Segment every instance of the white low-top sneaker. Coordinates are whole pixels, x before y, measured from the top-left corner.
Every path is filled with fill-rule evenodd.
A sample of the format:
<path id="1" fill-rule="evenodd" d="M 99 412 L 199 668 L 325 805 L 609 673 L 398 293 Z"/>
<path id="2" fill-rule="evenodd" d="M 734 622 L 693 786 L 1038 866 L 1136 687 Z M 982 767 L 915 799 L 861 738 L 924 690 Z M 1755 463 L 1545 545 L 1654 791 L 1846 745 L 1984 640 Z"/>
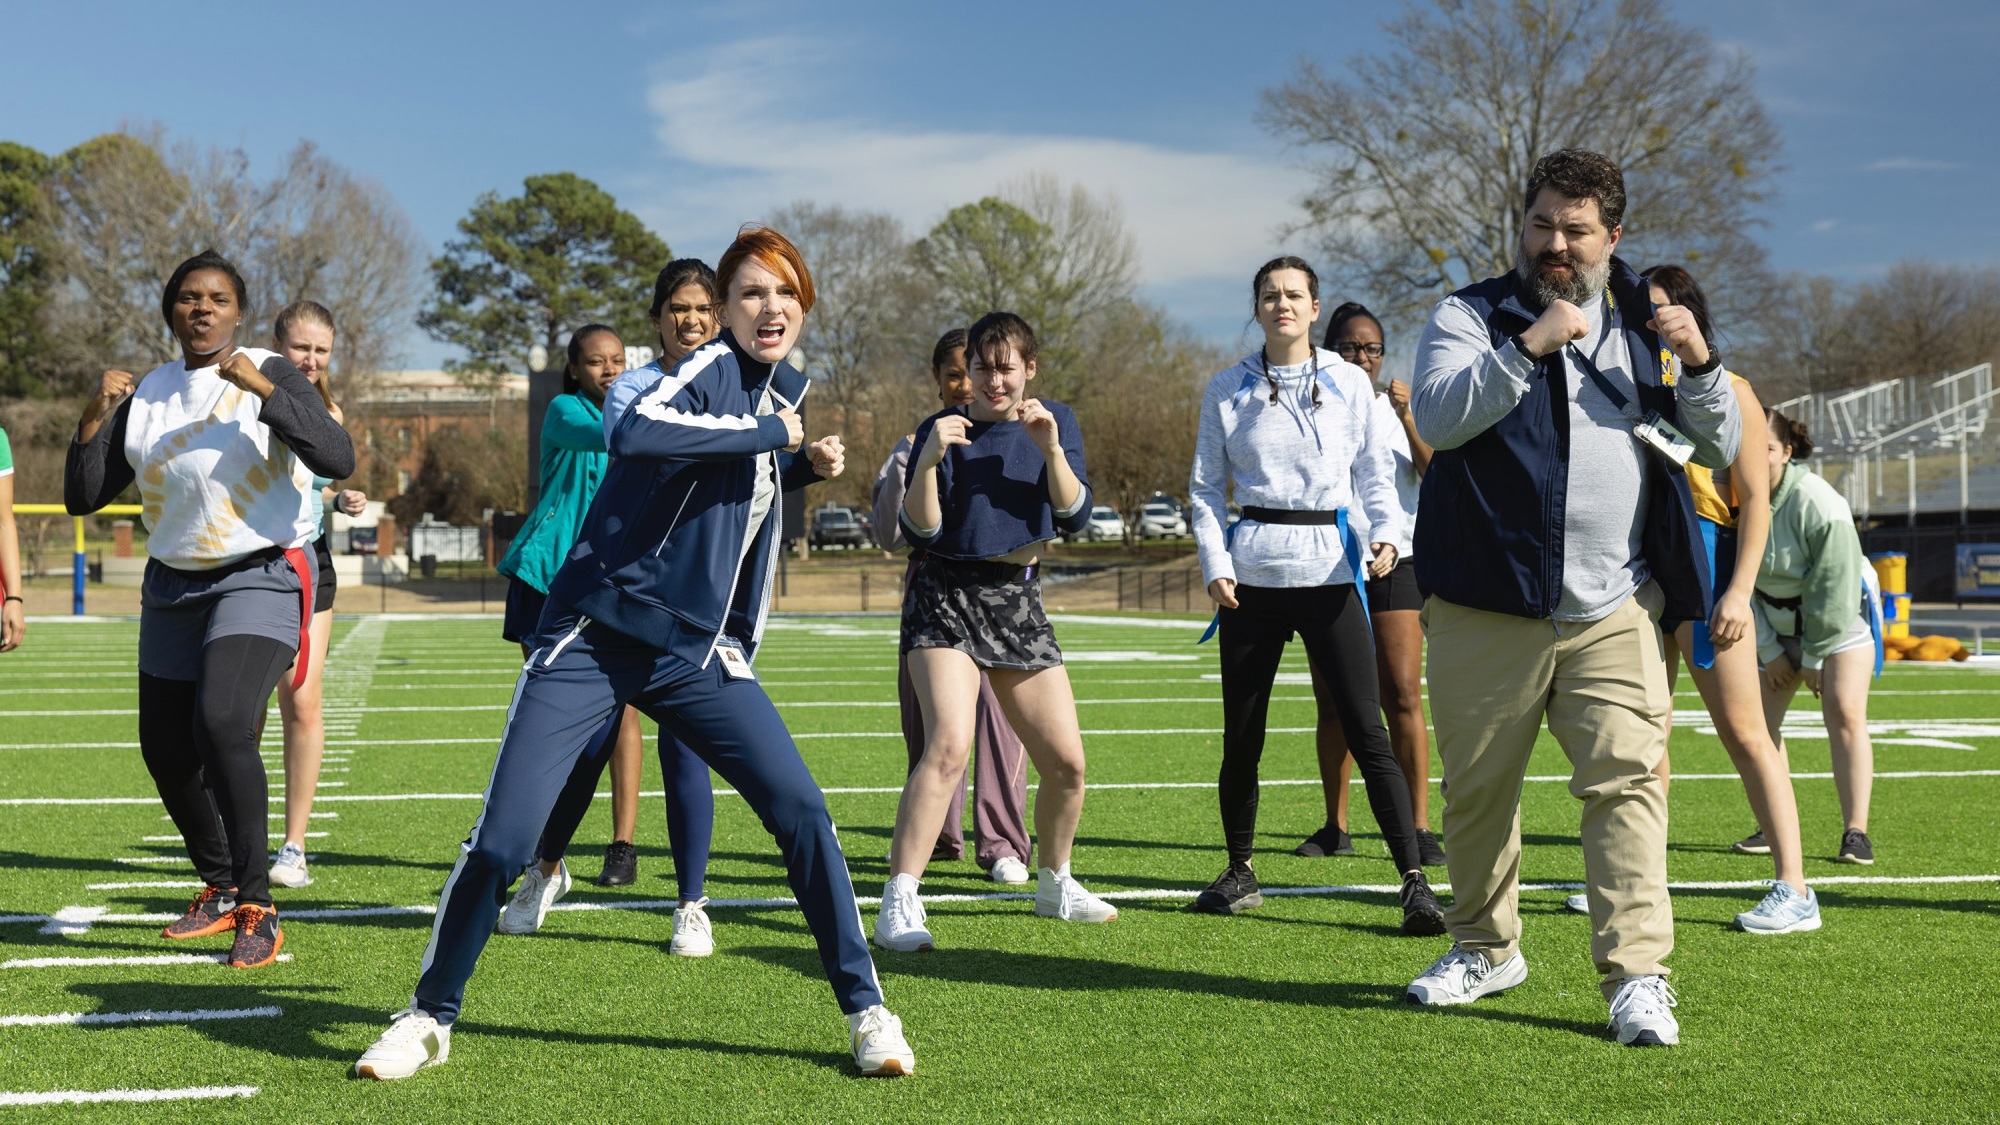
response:
<path id="1" fill-rule="evenodd" d="M 874 943 L 884 949 L 900 952 L 928 951 L 935 948 L 932 937 L 925 925 L 927 915 L 918 892 L 919 884 L 915 876 L 906 873 L 893 876 L 885 885 L 873 936 Z"/>
<path id="2" fill-rule="evenodd" d="M 301 845 L 287 841 L 281 847 L 268 872 L 268 879 L 273 884 L 289 888 L 299 888 L 311 885 L 314 881 L 308 871 L 306 856 Z"/>
<path id="3" fill-rule="evenodd" d="M 405 1078 L 426 1067 L 443 1063 L 449 1058 L 450 1027 L 439 1024 L 430 1014 L 409 1007 L 392 1017 L 391 1027 L 355 1062 L 352 1073 L 355 1077 L 385 1080 Z"/>
<path id="4" fill-rule="evenodd" d="M 1081 883 L 1071 876 L 1066 863 L 1061 869 L 1040 868 L 1038 874 L 1034 914 L 1075 922 L 1099 923 L 1115 920 L 1118 915 L 1116 908 L 1108 902 L 1090 893 Z"/>
<path id="5" fill-rule="evenodd" d="M 694 902 L 682 904 L 675 909 L 673 921 L 673 934 L 669 948 L 670 955 L 693 957 L 705 957 L 714 953 L 714 943 L 711 924 L 704 908 L 709 900 L 706 896 Z"/>
<path id="6" fill-rule="evenodd" d="M 519 887 L 499 918 L 497 925 L 498 932 L 508 934 L 532 934 L 540 928 L 550 907 L 566 895 L 573 884 L 565 862 L 559 861 L 557 870 L 553 877 L 542 875 L 538 864 L 531 864 L 523 876 Z"/>
<path id="7" fill-rule="evenodd" d="M 1630 1046 L 1670 1046 L 1678 1043 L 1678 1023 L 1671 1011 L 1677 1004 L 1677 997 L 1664 978 L 1655 974 L 1626 978 L 1611 1001 L 1609 1026 L 1613 1029 L 1620 1044 Z"/>
<path id="8" fill-rule="evenodd" d="M 1565 906 L 1568 910 L 1587 915 L 1590 909 L 1587 894 L 1583 893 L 1569 894 L 1565 899 Z"/>
<path id="9" fill-rule="evenodd" d="M 1782 880 L 1777 880 L 1763 900 L 1753 910 L 1735 915 L 1735 923 L 1744 933 L 1760 935 L 1776 935 L 1817 930 L 1823 925 L 1816 896 L 1809 887 L 1803 895 Z"/>
<path id="10" fill-rule="evenodd" d="M 903 1032 L 900 1019 L 880 1004 L 848 1016 L 851 1032 L 851 1048 L 855 1064 L 863 1076 L 874 1077 L 906 1076 L 914 1073 L 914 1053 Z"/>
<path id="11" fill-rule="evenodd" d="M 1519 952 L 1498 966 L 1492 966 L 1483 954 L 1454 943 L 1450 950 L 1436 961 L 1408 986 L 1405 996 L 1409 1003 L 1427 1006 L 1440 1006 L 1462 1004 L 1517 986 L 1526 980 L 1528 973 L 1524 958 Z"/>
<path id="12" fill-rule="evenodd" d="M 1010 855 L 1001 857 L 995 861 L 989 873 L 993 882 L 1008 885 L 1022 885 L 1028 882 L 1030 875 L 1029 870 L 1021 859 Z"/>

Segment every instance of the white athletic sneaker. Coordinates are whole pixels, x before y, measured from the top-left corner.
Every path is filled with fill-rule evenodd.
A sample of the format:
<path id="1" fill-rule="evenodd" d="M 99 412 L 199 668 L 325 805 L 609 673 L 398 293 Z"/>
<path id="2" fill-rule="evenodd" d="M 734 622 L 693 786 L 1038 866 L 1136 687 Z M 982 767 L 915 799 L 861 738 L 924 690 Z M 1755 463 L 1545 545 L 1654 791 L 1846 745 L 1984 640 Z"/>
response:
<path id="1" fill-rule="evenodd" d="M 1092 923 L 1107 922 L 1117 919 L 1117 910 L 1113 905 L 1092 894 L 1069 874 L 1068 863 L 1059 870 L 1044 867 L 1039 869 L 1034 913 L 1039 916 L 1056 918 L 1067 921 Z"/>
<path id="2" fill-rule="evenodd" d="M 1409 1003 L 1427 1006 L 1440 1006 L 1462 1004 L 1517 986 L 1526 980 L 1528 973 L 1524 958 L 1520 953 L 1498 966 L 1491 966 L 1483 954 L 1454 944 L 1450 950 L 1436 961 L 1408 986 L 1405 997 Z"/>
<path id="3" fill-rule="evenodd" d="M 283 843 L 268 873 L 268 879 L 273 884 L 289 888 L 298 888 L 311 885 L 314 881 L 308 871 L 305 853 L 299 844 L 288 841 Z"/>
<path id="4" fill-rule="evenodd" d="M 392 1017 L 391 1027 L 355 1062 L 352 1072 L 355 1077 L 385 1080 L 406 1078 L 422 1068 L 446 1062 L 449 1056 L 450 1028 L 440 1024 L 429 1014 L 413 1008 L 408 1008 Z"/>
<path id="5" fill-rule="evenodd" d="M 932 937 L 925 926 L 926 912 L 918 893 L 919 883 L 914 876 L 904 873 L 892 877 L 885 886 L 873 936 L 874 944 L 886 950 L 902 952 L 929 951 L 935 948 Z"/>
<path id="6" fill-rule="evenodd" d="M 989 873 L 993 882 L 1008 885 L 1022 885 L 1028 882 L 1030 874 L 1024 862 L 1020 859 L 1011 855 L 1001 857 L 996 860 Z"/>
<path id="7" fill-rule="evenodd" d="M 1670 1046 L 1678 1043 L 1678 1023 L 1670 1010 L 1678 1005 L 1674 992 L 1662 976 L 1649 975 L 1626 978 L 1611 1002 L 1609 1026 L 1613 1029 L 1620 1044 L 1630 1046 Z"/>
<path id="8" fill-rule="evenodd" d="M 1812 931 L 1821 928 L 1822 922 L 1816 895 L 1809 887 L 1803 896 L 1783 880 L 1777 880 L 1763 900 L 1753 910 L 1735 915 L 1735 923 L 1745 934 L 1774 935 Z"/>
<path id="9" fill-rule="evenodd" d="M 903 1033 L 900 1019 L 879 1004 L 847 1017 L 851 1031 L 851 1048 L 855 1064 L 863 1076 L 906 1076 L 914 1073 L 914 1053 Z"/>
<path id="10" fill-rule="evenodd" d="M 691 957 L 707 957 L 715 951 L 711 923 L 704 909 L 709 900 L 706 896 L 694 902 L 682 904 L 675 909 L 673 921 L 673 934 L 669 949 L 671 955 Z"/>
<path id="11" fill-rule="evenodd" d="M 1587 915 L 1589 912 L 1588 895 L 1580 892 L 1566 897 L 1564 906 L 1569 910 Z"/>
<path id="12" fill-rule="evenodd" d="M 531 864 L 523 876 L 519 888 L 500 916 L 497 926 L 498 932 L 508 934 L 531 934 L 538 930 L 551 906 L 565 896 L 572 886 L 572 880 L 564 862 L 560 861 L 554 877 L 542 875 L 538 864 Z"/>

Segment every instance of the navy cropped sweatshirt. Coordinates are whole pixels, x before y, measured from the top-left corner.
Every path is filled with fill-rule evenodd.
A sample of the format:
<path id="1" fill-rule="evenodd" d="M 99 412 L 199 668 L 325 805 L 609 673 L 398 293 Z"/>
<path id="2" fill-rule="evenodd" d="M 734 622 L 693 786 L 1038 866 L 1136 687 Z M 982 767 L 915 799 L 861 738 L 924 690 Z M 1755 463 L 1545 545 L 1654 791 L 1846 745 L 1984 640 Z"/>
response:
<path id="1" fill-rule="evenodd" d="M 1086 470 L 1082 437 L 1074 412 L 1060 402 L 1042 398 L 1041 403 L 1055 418 L 1062 450 L 1081 487 L 1073 508 L 1056 512 L 1050 499 L 1047 465 L 1040 450 L 1019 421 L 985 422 L 971 420 L 966 431 L 969 444 L 948 448 L 937 469 L 942 525 L 927 535 L 903 517 L 902 524 L 909 543 L 920 550 L 951 559 L 980 560 L 1002 557 L 1024 546 L 1056 538 L 1060 532 L 1078 532 L 1088 523 L 1093 496 Z M 950 407 L 926 419 L 916 430 L 905 478 L 906 491 L 915 478 L 918 460 L 938 419 L 953 413 L 969 417 L 966 407 Z"/>

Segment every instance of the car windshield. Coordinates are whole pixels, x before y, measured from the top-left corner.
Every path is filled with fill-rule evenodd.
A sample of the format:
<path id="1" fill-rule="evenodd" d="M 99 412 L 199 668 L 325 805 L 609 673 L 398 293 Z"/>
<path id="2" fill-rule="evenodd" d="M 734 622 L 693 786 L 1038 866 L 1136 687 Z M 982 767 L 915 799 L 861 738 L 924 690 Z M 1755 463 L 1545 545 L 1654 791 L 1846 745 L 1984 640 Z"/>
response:
<path id="1" fill-rule="evenodd" d="M 1162 503 L 1153 503 L 1145 506 L 1144 513 L 1148 515 L 1175 515 L 1175 510 L 1172 506 Z"/>
<path id="2" fill-rule="evenodd" d="M 1115 510 L 1109 507 L 1100 506 L 1093 509 L 1092 514 L 1092 519 L 1112 519 L 1117 518 Z"/>

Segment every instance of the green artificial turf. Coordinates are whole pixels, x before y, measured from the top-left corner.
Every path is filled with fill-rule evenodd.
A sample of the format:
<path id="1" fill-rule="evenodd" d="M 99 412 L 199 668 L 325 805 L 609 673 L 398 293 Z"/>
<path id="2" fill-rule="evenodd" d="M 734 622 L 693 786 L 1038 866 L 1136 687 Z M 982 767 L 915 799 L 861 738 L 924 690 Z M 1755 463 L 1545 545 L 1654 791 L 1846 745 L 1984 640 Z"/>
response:
<path id="1" fill-rule="evenodd" d="M 1831 780 L 1797 781 L 1811 880 L 1986 875 L 1984 882 L 1820 883 L 1826 928 L 1813 934 L 1753 939 L 1728 927 L 1761 893 L 1744 887 L 1678 889 L 1675 969 L 1683 1043 L 1672 1051 L 1623 1049 L 1607 1038 L 1584 917 L 1563 910 L 1561 888 L 1523 892 L 1529 981 L 1509 994 L 1445 1012 L 1406 1007 L 1401 990 L 1449 941 L 1397 937 L 1395 897 L 1383 890 L 1272 896 L 1264 908 L 1228 920 L 1188 913 L 1186 897 L 1124 900 L 1115 924 L 1078 927 L 1036 918 L 1022 899 L 934 904 L 935 953 L 876 955 L 886 993 L 917 1052 L 917 1076 L 890 1082 L 852 1078 L 845 1033 L 799 913 L 783 906 L 713 907 L 717 955 L 702 961 L 667 957 L 668 909 L 555 911 L 537 936 L 493 938 L 471 983 L 449 1063 L 397 1084 L 350 1081 L 346 1069 L 408 998 L 430 923 L 422 913 L 287 921 L 288 962 L 242 973 L 215 966 L 0 968 L 0 1015 L 280 1007 L 282 1016 L 155 1025 L 0 1026 L 0 1092 L 256 1085 L 249 1101 L 0 1108 L 18 1120 L 189 1120 L 223 1112 L 281 1121 L 1253 1119 L 1354 1121 L 1992 1120 L 2000 1103 L 2000 1008 L 1985 970 L 2000 942 L 2000 775 L 1878 779 L 1871 828 L 1879 863 L 1864 869 L 1831 863 L 1841 828 Z M 40 919 L 0 921 L 0 959 L 225 951 L 228 937 L 173 943 L 130 915 L 179 912 L 187 889 L 88 889 L 92 883 L 191 880 L 159 805 L 136 749 L 133 623 L 47 624 L 0 662 L 0 799 L 129 797 L 138 804 L 0 804 L 0 915 L 48 915 L 68 906 L 109 908 L 81 934 L 43 934 Z M 490 618 L 337 622 L 327 766 L 308 889 L 275 889 L 280 911 L 431 905 L 474 817 L 483 788 L 519 659 Z M 1221 707 L 1212 648 L 1194 648 L 1199 621 L 1060 617 L 1094 781 L 1073 866 L 1094 891 L 1199 890 L 1223 866 L 1214 793 Z M 904 759 L 895 706 L 893 618 L 799 618 L 776 620 L 757 666 L 823 787 L 888 790 L 829 794 L 859 894 L 879 895 Z M 2000 669 L 1890 667 L 1873 702 L 1879 771 L 1929 773 L 2000 769 Z M 1769 877 L 1768 860 L 1728 852 L 1753 823 L 1722 750 L 1683 681 L 1674 746 L 1670 874 L 1679 883 L 1737 883 Z M 1267 889 L 1391 884 L 1395 876 L 1360 792 L 1352 804 L 1358 857 L 1307 861 L 1289 851 L 1324 819 L 1318 785 L 1264 787 L 1258 871 Z M 660 799 L 641 802 L 639 882 L 615 891 L 589 885 L 609 830 L 609 801 L 596 805 L 572 849 L 576 903 L 667 902 L 675 896 Z M 760 900 L 789 893 L 770 841 L 739 799 L 720 795 L 709 895 Z M 1523 880 L 1558 884 L 1580 879 L 1576 803 L 1559 781 L 1526 785 Z M 1262 771 L 1267 782 L 1316 778 L 1309 733 L 1273 733 Z M 1272 728 L 1310 728 L 1315 712 L 1294 650 L 1271 711 Z M 998 893 L 970 861 L 931 867 L 926 894 Z M 1804 698 L 1791 751 L 1796 772 L 1829 769 Z M 1566 774 L 1562 753 L 1545 735 L 1530 775 Z"/>

